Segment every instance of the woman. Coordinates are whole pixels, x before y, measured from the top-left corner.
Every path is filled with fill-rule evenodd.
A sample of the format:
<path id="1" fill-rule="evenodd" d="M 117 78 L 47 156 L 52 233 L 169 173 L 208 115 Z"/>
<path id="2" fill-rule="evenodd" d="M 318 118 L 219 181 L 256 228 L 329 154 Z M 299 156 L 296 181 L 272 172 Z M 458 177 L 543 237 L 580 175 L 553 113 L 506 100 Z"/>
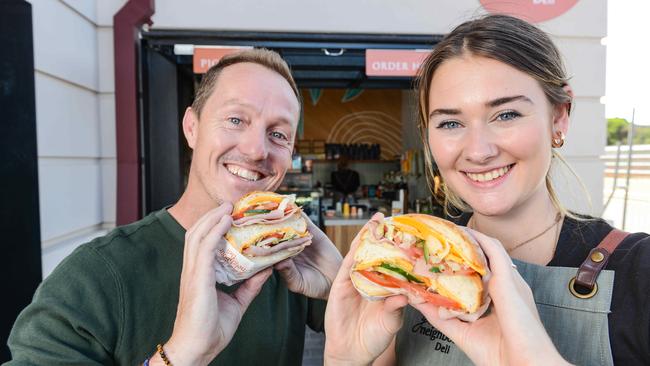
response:
<path id="1" fill-rule="evenodd" d="M 604 221 L 568 212 L 557 197 L 550 178 L 551 165 L 562 160 L 557 152 L 565 142 L 572 102 L 572 92 L 558 51 L 548 36 L 537 28 L 519 19 L 502 15 L 490 15 L 458 26 L 440 42 L 421 67 L 418 82 L 420 128 L 430 170 L 435 166 L 444 182 L 445 208 L 462 212 L 457 222 L 486 235 L 476 235 L 489 258 L 493 272 L 505 273 L 496 263 L 503 263 L 490 243 L 499 243 L 516 263 L 520 274 L 532 288 L 541 320 L 552 341 L 565 359 L 575 364 L 650 364 L 650 240 L 648 234 L 638 233 L 612 242 L 612 256 L 593 257 L 591 252 L 613 229 Z M 407 300 L 398 296 L 378 303 L 363 302 L 349 288 L 344 265 L 331 291 L 326 318 L 326 359 L 336 361 L 344 339 L 350 353 L 366 355 L 351 361 L 369 362 L 383 352 L 381 359 L 406 364 L 442 364 L 535 362 L 547 356 L 558 362 L 553 346 L 535 321 L 537 313 L 512 315 L 513 304 L 527 303 L 530 299 L 525 290 L 517 291 L 518 275 L 495 276 L 488 287 L 494 302 L 494 312 L 472 324 L 437 319 L 431 306 L 418 305 L 401 312 Z M 591 292 L 569 284 L 586 258 L 596 258 L 588 264 L 594 267 L 606 263 L 605 269 L 597 274 L 597 290 Z M 349 334 L 363 335 L 371 329 L 373 337 L 349 338 Z M 579 280 L 586 273 L 595 277 L 597 271 L 581 269 Z M 426 332 L 419 331 L 432 325 L 445 334 L 430 329 Z M 520 320 L 515 325 L 510 317 Z"/>

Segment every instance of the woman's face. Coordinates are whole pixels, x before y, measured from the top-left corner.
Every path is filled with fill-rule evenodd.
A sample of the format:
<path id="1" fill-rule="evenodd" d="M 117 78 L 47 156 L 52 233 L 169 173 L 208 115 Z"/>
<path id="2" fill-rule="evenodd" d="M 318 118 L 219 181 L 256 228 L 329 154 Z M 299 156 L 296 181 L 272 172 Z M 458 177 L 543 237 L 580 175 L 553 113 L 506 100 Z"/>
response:
<path id="1" fill-rule="evenodd" d="M 545 178 L 551 162 L 551 140 L 553 128 L 559 129 L 566 133 L 568 118 L 555 118 L 554 110 L 537 81 L 526 74 L 500 61 L 476 56 L 464 56 L 446 61 L 438 68 L 432 79 L 428 101 L 429 105 L 428 137 L 432 155 L 446 184 L 477 212 L 486 215 L 504 215 L 536 196 L 546 195 Z"/>

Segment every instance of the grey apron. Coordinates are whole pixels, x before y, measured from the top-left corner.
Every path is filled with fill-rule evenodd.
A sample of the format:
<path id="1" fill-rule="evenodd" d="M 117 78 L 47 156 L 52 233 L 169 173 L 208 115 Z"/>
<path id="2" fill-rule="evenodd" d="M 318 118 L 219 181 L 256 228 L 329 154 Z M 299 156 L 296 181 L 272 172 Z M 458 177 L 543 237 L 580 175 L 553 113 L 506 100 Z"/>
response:
<path id="1" fill-rule="evenodd" d="M 615 272 L 608 270 L 601 271 L 598 277 L 598 290 L 594 296 L 588 299 L 580 299 L 571 294 L 568 288 L 568 283 L 576 274 L 576 268 L 541 266 L 514 260 L 520 274 L 532 289 L 541 320 L 560 354 L 568 361 L 577 365 L 613 365 L 613 359 L 609 341 L 608 320 Z M 417 310 L 409 306 L 405 310 L 404 325 L 396 336 L 396 355 L 398 365 L 472 365 L 472 363 L 460 349 L 442 333 L 429 324 Z"/>

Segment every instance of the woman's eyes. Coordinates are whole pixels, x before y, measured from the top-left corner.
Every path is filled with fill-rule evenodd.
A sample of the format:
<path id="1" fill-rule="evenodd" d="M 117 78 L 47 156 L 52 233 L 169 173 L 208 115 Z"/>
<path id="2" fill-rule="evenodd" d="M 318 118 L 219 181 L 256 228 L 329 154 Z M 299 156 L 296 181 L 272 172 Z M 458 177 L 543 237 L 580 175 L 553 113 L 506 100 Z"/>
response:
<path id="1" fill-rule="evenodd" d="M 507 121 L 515 119 L 521 116 L 521 114 L 515 111 L 504 111 L 506 112 L 499 113 L 496 118 L 498 120 L 503 121 Z"/>
<path id="2" fill-rule="evenodd" d="M 455 121 L 443 121 L 438 124 L 437 128 L 442 129 L 453 129 L 461 127 L 461 125 L 459 122 Z"/>
<path id="3" fill-rule="evenodd" d="M 518 112 L 513 110 L 508 110 L 510 111 L 506 111 L 498 113 L 494 119 L 494 120 L 499 121 L 509 121 L 514 120 L 522 116 L 522 114 Z M 445 121 L 439 122 L 436 128 L 441 129 L 454 129 L 464 127 L 460 122 L 452 120 Z"/>

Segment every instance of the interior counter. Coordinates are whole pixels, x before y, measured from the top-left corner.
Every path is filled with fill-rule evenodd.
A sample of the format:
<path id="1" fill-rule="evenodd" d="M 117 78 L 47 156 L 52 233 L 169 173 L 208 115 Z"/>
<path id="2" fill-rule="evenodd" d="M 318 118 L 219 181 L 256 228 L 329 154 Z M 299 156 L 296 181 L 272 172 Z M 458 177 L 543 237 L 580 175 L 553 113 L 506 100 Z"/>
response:
<path id="1" fill-rule="evenodd" d="M 351 243 L 358 233 L 371 217 L 367 215 L 359 217 L 345 217 L 341 216 L 327 217 L 324 218 L 325 232 L 326 234 L 339 250 L 344 257 L 347 253 Z"/>

